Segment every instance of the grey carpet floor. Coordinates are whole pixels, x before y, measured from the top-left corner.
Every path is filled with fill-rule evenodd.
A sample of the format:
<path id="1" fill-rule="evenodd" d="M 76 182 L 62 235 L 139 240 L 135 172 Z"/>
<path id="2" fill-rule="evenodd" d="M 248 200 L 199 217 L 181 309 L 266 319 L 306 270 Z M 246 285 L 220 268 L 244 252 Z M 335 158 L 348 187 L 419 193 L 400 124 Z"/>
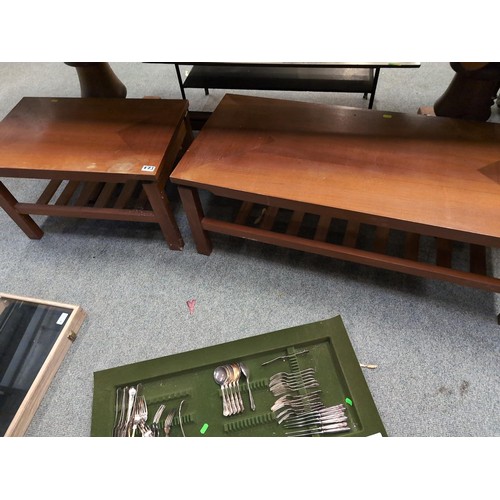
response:
<path id="1" fill-rule="evenodd" d="M 30 241 L 2 210 L 0 214 L 0 291 L 81 305 L 88 315 L 73 346 L 68 353 L 29 427 L 28 436 L 90 436 L 94 371 L 213 345 L 341 315 L 360 362 L 378 364 L 378 368 L 364 373 L 389 436 L 500 436 L 500 327 L 495 320 L 500 307 L 494 294 L 437 281 L 422 279 L 221 236 L 214 236 L 214 252 L 209 257 L 197 254 L 179 200 L 174 200 L 175 213 L 186 244 L 182 253 L 169 250 L 155 225 L 34 217 L 46 233 L 40 241 Z M 454 74 L 447 63 L 423 63 L 420 69 L 383 69 L 375 102 L 375 109 L 416 113 L 419 106 L 432 105 L 446 88 Z M 79 96 L 80 90 L 75 70 L 60 63 L 1 63 L 0 68 L 0 119 L 24 96 Z M 111 65 L 128 89 L 128 97 L 158 96 L 164 98 L 181 97 L 172 66 L 122 62 Z M 368 103 L 360 95 L 259 92 L 253 94 L 351 106 L 366 107 Z M 188 91 L 187 97 L 193 110 L 213 110 L 224 91 Z M 19 199 L 31 200 L 41 191 L 41 183 L 3 179 Z M 196 298 L 195 313 L 190 315 L 185 301 Z M 498 256 L 494 252 L 489 255 L 490 265 L 498 270 Z M 499 122 L 499 108 L 493 106 L 491 121 Z"/>

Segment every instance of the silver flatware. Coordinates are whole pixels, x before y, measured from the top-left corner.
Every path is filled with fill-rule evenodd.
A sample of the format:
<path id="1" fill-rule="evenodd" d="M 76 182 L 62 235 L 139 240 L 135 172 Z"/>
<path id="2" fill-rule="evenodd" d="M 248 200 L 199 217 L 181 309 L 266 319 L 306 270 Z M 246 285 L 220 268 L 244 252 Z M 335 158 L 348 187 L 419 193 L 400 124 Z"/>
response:
<path id="1" fill-rule="evenodd" d="M 128 389 L 127 385 L 122 392 L 122 404 L 118 430 L 117 431 L 117 436 L 123 437 L 126 436 L 126 414 L 128 403 Z"/>
<path id="2" fill-rule="evenodd" d="M 125 421 L 125 434 L 129 434 L 131 430 L 132 424 L 132 418 L 136 397 L 137 389 L 133 386 L 128 389 L 128 404 L 127 413 Z"/>
<path id="3" fill-rule="evenodd" d="M 223 366 L 219 366 L 214 369 L 213 377 L 216 383 L 220 386 L 222 395 L 223 412 L 223 416 L 230 416 L 232 413 L 232 409 L 231 409 L 228 396 L 226 392 L 226 384 L 228 376 L 227 372 Z"/>
<path id="4" fill-rule="evenodd" d="M 116 392 L 115 409 L 115 420 L 112 433 L 113 437 L 117 437 L 120 436 L 121 430 L 125 416 L 125 400 L 128 388 L 118 388 Z"/>
<path id="5" fill-rule="evenodd" d="M 149 428 L 145 425 L 148 417 L 148 412 L 147 403 L 145 397 L 138 392 L 139 396 L 136 396 L 136 402 L 134 406 L 134 410 L 132 428 L 132 437 L 136 437 L 135 436 L 136 431 L 138 427 L 143 437 L 147 434 L 151 432 Z"/>
<path id="6" fill-rule="evenodd" d="M 239 401 L 238 401 L 234 384 L 235 379 L 233 370 L 231 365 L 223 365 L 223 367 L 226 372 L 227 376 L 225 385 L 227 389 L 229 396 L 229 402 L 231 410 L 231 415 L 234 415 L 240 413 Z"/>
<path id="7" fill-rule="evenodd" d="M 261 366 L 264 366 L 273 362 L 279 360 L 285 361 L 286 359 L 294 357 L 297 355 L 304 354 L 310 352 L 307 350 L 303 350 L 294 353 L 290 355 L 287 355 L 279 356 L 268 361 L 262 363 Z"/>
<path id="8" fill-rule="evenodd" d="M 252 411 L 255 411 L 256 407 L 252 393 L 250 385 L 250 370 L 247 365 L 243 362 L 239 362 L 238 364 L 241 369 L 241 371 L 245 377 L 247 382 L 247 387 L 249 395 L 250 405 Z"/>
<path id="9" fill-rule="evenodd" d="M 306 420 L 291 422 L 287 422 L 282 426 L 289 429 L 316 426 L 320 426 L 332 424 L 339 423 L 347 421 L 348 417 L 344 415 L 337 415 L 339 416 L 325 417 L 311 418 Z"/>
<path id="10" fill-rule="evenodd" d="M 345 432 L 351 430 L 346 422 L 322 426 L 318 426 L 307 430 L 302 430 L 286 432 L 287 436 L 301 437 L 310 436 L 318 434 L 330 433 Z"/>
<path id="11" fill-rule="evenodd" d="M 236 390 L 236 396 L 239 408 L 239 412 L 244 411 L 244 404 L 242 399 L 240 387 L 239 382 L 242 372 L 241 368 L 238 363 L 231 363 L 230 367 L 231 367 L 233 374 L 233 386 Z"/>
<path id="12" fill-rule="evenodd" d="M 317 390 L 309 393 L 305 394 L 292 395 L 286 394 L 277 399 L 271 409 L 274 412 L 284 407 L 290 407 L 297 410 L 306 411 L 310 411 L 313 409 L 313 405 L 317 403 L 324 407 L 320 400 L 320 396 L 321 390 Z"/>
<path id="13" fill-rule="evenodd" d="M 296 422 L 309 419 L 320 418 L 330 418 L 336 416 L 345 414 L 345 408 L 342 404 L 334 406 L 328 407 L 323 407 L 310 411 L 302 412 L 295 416 L 289 418 L 289 423 Z"/>
<path id="14" fill-rule="evenodd" d="M 152 424 L 151 425 L 151 429 L 154 437 L 159 437 L 160 435 L 160 431 L 159 422 L 163 413 L 165 409 L 165 405 L 161 404 L 158 408 L 153 418 Z"/>
<path id="15" fill-rule="evenodd" d="M 295 372 L 279 372 L 271 376 L 269 380 L 269 385 L 274 385 L 272 384 L 280 382 L 289 383 L 296 383 L 301 381 L 305 377 L 309 377 L 314 376 L 315 372 L 315 368 L 308 368 L 303 370 Z"/>
<path id="16" fill-rule="evenodd" d="M 182 400 L 179 406 L 178 413 L 178 417 L 179 423 L 183 437 L 186 437 L 184 431 L 182 421 L 181 409 L 185 401 L 186 400 Z"/>
<path id="17" fill-rule="evenodd" d="M 170 411 L 167 415 L 164 422 L 164 429 L 165 437 L 169 437 L 170 430 L 175 416 L 177 411 L 175 408 L 171 410 Z"/>
<path id="18" fill-rule="evenodd" d="M 141 433 L 142 437 L 152 437 L 153 435 L 152 431 L 147 424 L 148 414 L 148 409 L 147 402 L 144 396 L 140 395 L 137 401 L 137 412 L 139 416 L 138 426 Z"/>

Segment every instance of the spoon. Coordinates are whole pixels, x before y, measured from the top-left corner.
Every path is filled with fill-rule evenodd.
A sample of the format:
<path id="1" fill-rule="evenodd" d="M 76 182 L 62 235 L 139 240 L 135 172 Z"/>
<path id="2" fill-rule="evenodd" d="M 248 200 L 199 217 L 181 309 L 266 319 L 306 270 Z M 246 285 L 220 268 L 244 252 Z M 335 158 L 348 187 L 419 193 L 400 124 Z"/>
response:
<path id="1" fill-rule="evenodd" d="M 225 390 L 226 387 L 225 384 L 227 380 L 227 373 L 223 366 L 218 366 L 214 371 L 213 376 L 216 383 L 220 385 L 222 394 L 223 404 L 223 416 L 229 416 L 231 413 L 228 406 L 228 402 Z"/>
<path id="2" fill-rule="evenodd" d="M 242 362 L 237 363 L 239 364 L 241 371 L 247 380 L 247 385 L 249 396 L 251 409 L 255 412 L 255 405 L 253 397 L 250 386 L 250 371 L 246 364 Z"/>
<path id="3" fill-rule="evenodd" d="M 234 375 L 237 389 L 237 395 L 240 408 L 240 411 L 244 411 L 244 406 L 242 398 L 241 393 L 239 382 L 240 377 L 242 372 L 240 366 L 236 363 L 231 363 L 231 367 Z"/>
<path id="4" fill-rule="evenodd" d="M 222 367 L 226 370 L 227 380 L 225 386 L 229 396 L 228 398 L 231 412 L 230 414 L 233 415 L 238 414 L 240 411 L 237 398 L 235 394 L 235 374 L 230 365 L 225 365 Z"/>

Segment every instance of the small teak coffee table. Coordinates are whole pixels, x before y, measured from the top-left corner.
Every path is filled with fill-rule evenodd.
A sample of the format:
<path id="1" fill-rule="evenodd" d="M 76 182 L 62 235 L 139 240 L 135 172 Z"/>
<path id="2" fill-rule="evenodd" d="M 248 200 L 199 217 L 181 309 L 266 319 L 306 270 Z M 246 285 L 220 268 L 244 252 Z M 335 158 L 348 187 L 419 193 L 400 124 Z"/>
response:
<path id="1" fill-rule="evenodd" d="M 212 250 L 211 231 L 405 273 L 500 292 L 500 280 L 488 274 L 487 249 L 500 244 L 500 125 L 455 119 L 358 109 L 265 98 L 227 94 L 172 173 L 171 180 L 177 185 L 198 252 L 209 255 Z M 232 217 L 208 216 L 199 196 L 201 190 L 210 192 L 214 203 L 221 196 L 226 205 L 236 204 Z M 459 251 L 461 259 L 453 258 Z"/>
<path id="2" fill-rule="evenodd" d="M 24 97 L 0 124 L 0 177 L 35 179 L 48 179 L 49 183 L 35 203 L 19 202 L 4 184 L 0 181 L 0 205 L 30 238 L 39 239 L 44 233 L 29 215 L 40 215 L 119 220 L 158 223 L 170 249 L 181 250 L 183 241 L 165 192 L 165 186 L 176 161 L 192 140 L 192 132 L 187 118 L 188 100 L 94 98 L 46 98 Z"/>

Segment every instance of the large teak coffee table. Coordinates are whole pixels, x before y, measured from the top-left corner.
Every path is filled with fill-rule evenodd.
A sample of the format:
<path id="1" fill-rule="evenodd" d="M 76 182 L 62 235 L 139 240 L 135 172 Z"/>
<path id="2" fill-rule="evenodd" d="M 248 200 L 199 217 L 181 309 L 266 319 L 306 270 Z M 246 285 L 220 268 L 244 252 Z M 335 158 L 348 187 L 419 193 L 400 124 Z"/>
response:
<path id="1" fill-rule="evenodd" d="M 212 250 L 210 232 L 240 237 L 409 274 L 500 292 L 500 280 L 488 273 L 487 249 L 500 244 L 500 125 L 445 118 L 357 109 L 228 94 L 223 99 L 170 176 L 177 185 L 198 251 L 208 255 Z M 200 191 L 208 191 L 214 198 L 239 202 L 233 218 L 209 217 L 200 199 Z M 457 251 L 465 258 L 455 265 Z"/>
<path id="2" fill-rule="evenodd" d="M 0 181 L 0 205 L 30 238 L 39 239 L 44 233 L 29 215 L 40 215 L 119 220 L 158 223 L 170 249 L 182 250 L 183 241 L 165 192 L 165 186 L 176 161 L 192 140 L 192 134 L 187 117 L 188 104 L 186 100 L 95 98 L 44 98 L 24 97 L 0 124 L 0 177 L 35 179 L 48 179 L 49 183 L 35 203 L 19 202 L 4 184 Z"/>

